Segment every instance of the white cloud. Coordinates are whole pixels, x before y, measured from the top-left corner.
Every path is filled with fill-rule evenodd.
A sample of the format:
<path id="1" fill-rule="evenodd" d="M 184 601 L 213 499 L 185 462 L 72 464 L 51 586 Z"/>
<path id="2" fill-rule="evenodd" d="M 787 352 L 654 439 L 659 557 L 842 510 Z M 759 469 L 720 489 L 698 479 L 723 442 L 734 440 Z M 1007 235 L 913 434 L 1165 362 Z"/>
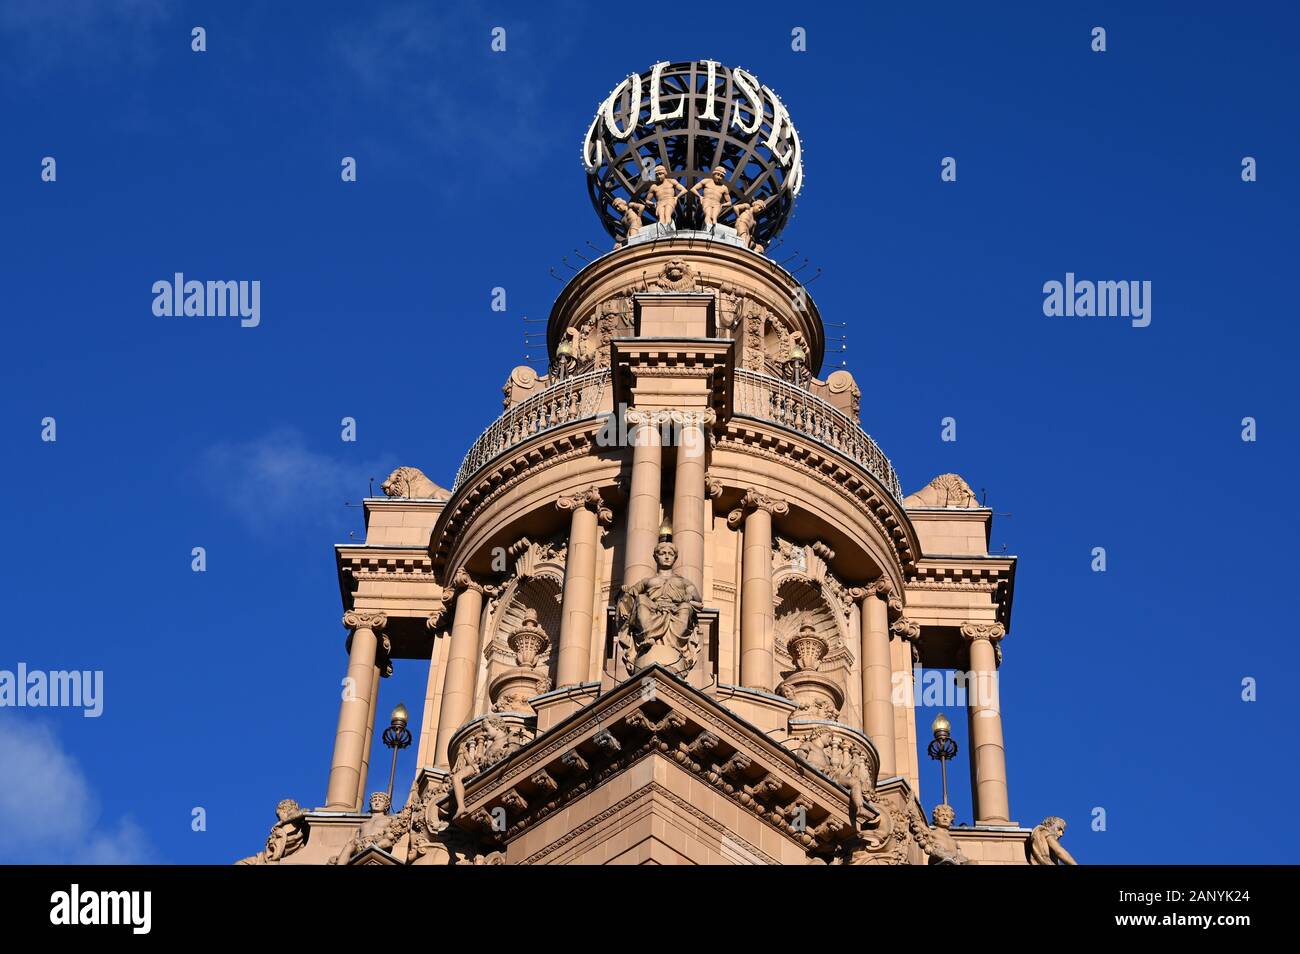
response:
<path id="1" fill-rule="evenodd" d="M 22 721 L 11 714 L 0 712 L 0 766 L 5 767 L 0 779 L 0 863 L 89 864 L 138 864 L 156 860 L 147 835 L 127 816 L 107 827 L 100 824 L 100 805 L 78 761 L 64 749 L 54 732 L 44 725 Z"/>
<path id="2" fill-rule="evenodd" d="M 358 501 L 369 493 L 369 478 L 375 477 L 375 494 L 393 467 L 378 458 L 354 459 L 354 445 L 341 444 L 346 450 L 334 455 L 309 448 L 300 432 L 286 427 L 247 442 L 224 442 L 210 447 L 200 458 L 202 483 L 240 520 L 253 532 L 268 531 L 293 523 L 334 524 L 345 501 Z"/>

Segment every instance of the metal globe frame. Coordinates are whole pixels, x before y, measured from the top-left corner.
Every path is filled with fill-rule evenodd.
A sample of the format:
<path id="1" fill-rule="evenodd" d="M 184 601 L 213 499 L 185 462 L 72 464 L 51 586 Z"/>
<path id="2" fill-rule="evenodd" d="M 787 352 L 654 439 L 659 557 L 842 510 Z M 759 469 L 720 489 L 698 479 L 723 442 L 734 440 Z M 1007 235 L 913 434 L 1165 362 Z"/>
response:
<path id="1" fill-rule="evenodd" d="M 766 143 L 777 118 L 770 90 L 759 85 L 763 114 L 756 131 L 747 134 L 731 122 L 736 116 L 744 126 L 752 126 L 756 114 L 750 94 L 736 85 L 735 71 L 715 63 L 713 111 L 717 120 L 699 119 L 699 114 L 707 111 L 709 73 L 707 60 L 667 64 L 658 75 L 660 111 L 671 115 L 682 105 L 682 117 L 650 123 L 653 68 L 640 74 L 642 94 L 634 131 L 625 139 L 617 138 L 598 115 L 584 149 L 593 141 L 601 145 L 601 162 L 587 177 L 589 195 L 605 230 L 616 240 L 623 239 L 623 219 L 613 207 L 614 199 L 642 201 L 654 177 L 654 166 L 660 164 L 688 190 L 708 176 L 717 165 L 727 169 L 732 204 L 765 199 L 765 207 L 756 219 L 752 239 L 766 247 L 779 234 L 793 212 L 795 198 L 789 182 L 799 162 L 798 153 L 788 169 Z M 679 199 L 674 215 L 674 227 L 688 230 L 704 228 L 703 210 L 697 196 L 686 194 Z M 626 130 L 634 95 L 625 85 L 613 106 L 619 128 Z M 775 153 L 787 153 L 798 137 L 787 115 L 781 123 Z M 647 224 L 653 223 L 649 208 L 643 218 Z"/>

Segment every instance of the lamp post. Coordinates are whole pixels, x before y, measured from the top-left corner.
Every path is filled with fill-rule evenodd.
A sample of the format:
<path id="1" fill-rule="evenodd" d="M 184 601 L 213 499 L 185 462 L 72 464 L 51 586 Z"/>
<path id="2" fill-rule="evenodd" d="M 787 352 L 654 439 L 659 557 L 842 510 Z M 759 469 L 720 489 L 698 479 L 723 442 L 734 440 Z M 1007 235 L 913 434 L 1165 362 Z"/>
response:
<path id="1" fill-rule="evenodd" d="M 412 742 L 412 735 L 408 728 L 409 714 L 404 704 L 399 703 L 392 711 L 390 726 L 385 729 L 382 736 L 383 744 L 393 750 L 392 766 L 390 772 L 390 778 L 387 791 L 390 805 L 391 806 L 398 752 L 410 746 Z"/>
<path id="2" fill-rule="evenodd" d="M 556 364 L 558 380 L 562 381 L 566 379 L 571 368 L 576 360 L 573 354 L 573 348 L 570 340 L 566 338 L 558 346 L 556 352 Z"/>
<path id="3" fill-rule="evenodd" d="M 931 758 L 940 761 L 943 793 L 943 804 L 948 805 L 948 798 L 946 774 L 946 763 L 955 757 L 958 751 L 958 745 L 951 737 L 950 731 L 951 727 L 950 722 L 944 714 L 940 713 L 932 724 L 934 739 L 929 743 L 928 753 Z"/>

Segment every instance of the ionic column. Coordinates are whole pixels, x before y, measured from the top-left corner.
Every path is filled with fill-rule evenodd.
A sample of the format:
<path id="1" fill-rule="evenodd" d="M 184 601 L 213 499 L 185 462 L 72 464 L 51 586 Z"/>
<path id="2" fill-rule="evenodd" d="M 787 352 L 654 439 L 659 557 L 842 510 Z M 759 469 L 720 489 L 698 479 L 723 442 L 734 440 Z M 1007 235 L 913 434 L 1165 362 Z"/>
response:
<path id="1" fill-rule="evenodd" d="M 740 684 L 745 687 L 771 691 L 775 688 L 775 670 L 773 654 L 774 602 L 772 566 L 772 515 L 787 515 L 790 506 L 784 500 L 759 493 L 751 487 L 742 498 L 741 506 L 728 515 L 728 524 L 733 530 L 743 526 L 740 598 L 741 629 Z"/>
<path id="2" fill-rule="evenodd" d="M 962 625 L 961 634 L 968 641 L 970 658 L 967 683 L 969 727 L 973 783 L 972 796 L 976 825 L 1011 825 L 1003 734 L 998 685 L 998 655 L 995 645 L 1006 633 L 1001 623 L 968 623 Z"/>
<path id="3" fill-rule="evenodd" d="M 381 665 L 377 664 L 373 669 L 368 715 L 366 721 L 365 735 L 356 801 L 359 807 L 367 804 L 367 796 L 366 789 L 377 709 Z M 386 637 L 380 636 L 381 656 L 385 649 Z M 386 675 L 392 671 L 389 665 L 389 671 Z"/>
<path id="4" fill-rule="evenodd" d="M 455 575 L 451 585 L 458 591 L 450 635 L 446 675 L 441 703 L 435 750 L 435 766 L 448 767 L 448 744 L 451 737 L 471 717 L 477 667 L 479 633 L 484 594 L 489 588 L 475 581 L 461 568 Z"/>
<path id="5" fill-rule="evenodd" d="M 363 766 L 366 754 L 368 721 L 372 719 L 376 683 L 381 646 L 379 632 L 388 622 L 383 614 L 348 611 L 343 618 L 343 624 L 352 631 L 348 641 L 349 661 L 345 688 L 341 705 L 327 788 L 326 809 L 336 811 L 354 811 L 360 808 L 359 794 L 365 782 Z"/>
<path id="6" fill-rule="evenodd" d="M 594 486 L 559 499 L 556 505 L 560 510 L 572 512 L 565 567 L 557 664 L 557 688 L 585 682 L 589 675 L 591 644 L 593 626 L 592 609 L 595 598 L 597 553 L 599 542 L 599 522 L 610 522 L 613 513 L 604 506 L 599 490 Z"/>
<path id="7" fill-rule="evenodd" d="M 662 460 L 662 442 L 654 412 L 628 410 L 625 416 L 632 429 L 630 440 L 633 447 L 631 479 L 628 506 L 623 575 L 622 585 L 629 585 L 656 573 L 654 549 L 657 544 L 660 524 Z"/>
<path id="8" fill-rule="evenodd" d="M 705 427 L 715 420 L 715 412 L 711 410 L 672 412 L 672 418 L 679 428 L 676 456 L 674 499 L 672 515 L 674 544 L 678 552 L 677 573 L 689 580 L 703 593 L 707 437 Z"/>
<path id="9" fill-rule="evenodd" d="M 854 592 L 861 597 L 861 626 L 860 641 L 864 729 L 879 753 L 879 777 L 883 779 L 897 774 L 896 763 L 892 693 L 892 670 L 889 639 L 888 602 L 893 587 L 887 579 L 882 578 Z"/>

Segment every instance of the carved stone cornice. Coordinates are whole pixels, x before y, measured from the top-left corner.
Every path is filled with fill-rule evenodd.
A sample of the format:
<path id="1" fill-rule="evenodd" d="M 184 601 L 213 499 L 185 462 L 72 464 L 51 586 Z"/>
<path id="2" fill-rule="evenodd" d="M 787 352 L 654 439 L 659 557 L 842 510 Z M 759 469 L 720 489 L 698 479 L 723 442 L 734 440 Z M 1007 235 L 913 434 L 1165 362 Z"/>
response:
<path id="1" fill-rule="evenodd" d="M 762 430 L 762 422 L 740 421 L 733 419 L 719 441 L 718 448 L 796 469 L 800 474 L 811 478 L 831 492 L 844 497 L 877 528 L 887 546 L 891 546 L 905 577 L 913 571 L 920 549 L 913 534 L 909 534 L 899 517 L 899 505 L 879 492 L 879 484 L 874 477 L 869 481 L 862 479 L 863 468 L 842 465 L 838 452 L 823 450 L 812 442 L 798 444 Z"/>
<path id="2" fill-rule="evenodd" d="M 607 524 L 612 522 L 613 518 L 612 510 L 606 506 L 598 488 L 593 485 L 557 499 L 556 506 L 560 511 L 571 512 L 583 507 L 594 511 L 599 522 Z"/>
<path id="3" fill-rule="evenodd" d="M 748 514 L 757 510 L 762 510 L 772 515 L 785 515 L 789 513 L 789 505 L 787 501 L 781 498 L 761 493 L 755 488 L 749 488 L 741 499 L 740 506 L 729 514 L 727 521 L 729 527 L 734 530 L 739 528 Z"/>
<path id="4" fill-rule="evenodd" d="M 457 491 L 442 513 L 432 535 L 430 553 L 436 570 L 444 570 L 455 544 L 482 514 L 524 482 L 536 479 L 548 470 L 578 460 L 592 458 L 598 435 L 606 425 L 600 417 L 573 422 L 523 442 L 498 457 Z"/>
<path id="5" fill-rule="evenodd" d="M 1006 631 L 1002 623 L 997 622 L 989 623 L 965 622 L 960 628 L 961 635 L 969 642 L 973 642 L 977 640 L 987 640 L 994 644 L 1004 638 Z"/>

